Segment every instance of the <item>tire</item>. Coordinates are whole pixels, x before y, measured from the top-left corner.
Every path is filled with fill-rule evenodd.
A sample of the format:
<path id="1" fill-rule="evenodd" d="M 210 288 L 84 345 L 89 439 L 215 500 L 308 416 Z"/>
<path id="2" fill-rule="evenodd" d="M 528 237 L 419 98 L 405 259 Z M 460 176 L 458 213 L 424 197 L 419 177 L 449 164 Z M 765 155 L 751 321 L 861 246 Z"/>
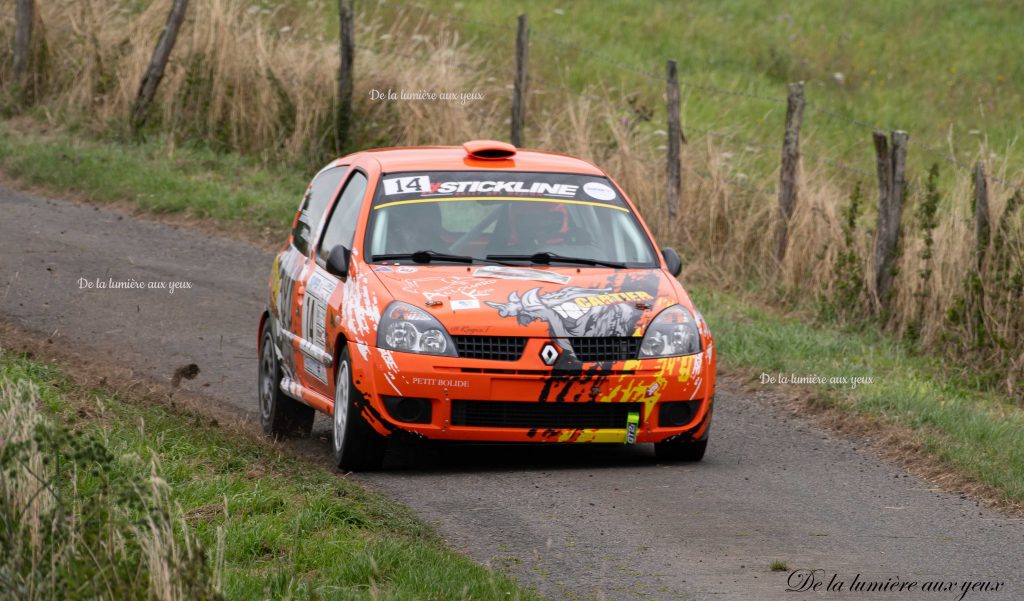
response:
<path id="1" fill-rule="evenodd" d="M 357 397 L 362 400 L 361 394 L 354 385 L 351 372 L 351 364 L 347 347 L 341 353 L 336 372 L 336 388 L 334 409 L 332 415 L 332 448 L 334 465 L 341 471 L 368 471 L 377 470 L 382 467 L 387 445 L 387 439 L 379 434 L 355 411 Z"/>
<path id="2" fill-rule="evenodd" d="M 258 397 L 261 425 L 266 433 L 277 438 L 295 434 L 307 437 L 311 432 L 315 416 L 314 409 L 290 397 L 280 390 L 282 375 L 268 319 L 262 331 L 258 375 Z"/>
<path id="3" fill-rule="evenodd" d="M 709 440 L 705 439 L 694 442 L 671 442 L 655 443 L 655 454 L 658 460 L 673 462 L 698 462 L 702 460 Z"/>

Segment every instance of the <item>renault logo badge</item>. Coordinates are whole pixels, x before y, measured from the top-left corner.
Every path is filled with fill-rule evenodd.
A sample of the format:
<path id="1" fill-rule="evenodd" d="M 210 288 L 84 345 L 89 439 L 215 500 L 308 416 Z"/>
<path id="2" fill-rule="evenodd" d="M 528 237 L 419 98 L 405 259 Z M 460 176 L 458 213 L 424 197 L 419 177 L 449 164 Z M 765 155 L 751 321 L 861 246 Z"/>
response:
<path id="1" fill-rule="evenodd" d="M 557 360 L 560 354 L 560 352 L 554 344 L 550 343 L 546 343 L 540 351 L 540 356 L 544 364 L 551 367 Z"/>

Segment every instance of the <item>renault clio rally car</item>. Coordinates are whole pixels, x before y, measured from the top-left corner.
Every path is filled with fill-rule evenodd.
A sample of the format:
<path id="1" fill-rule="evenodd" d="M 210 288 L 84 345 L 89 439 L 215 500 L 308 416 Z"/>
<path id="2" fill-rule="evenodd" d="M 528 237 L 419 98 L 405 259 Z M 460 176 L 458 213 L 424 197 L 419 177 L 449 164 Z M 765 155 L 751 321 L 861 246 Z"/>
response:
<path id="1" fill-rule="evenodd" d="M 703 457 L 708 440 L 715 387 L 715 360 L 712 334 L 677 279 L 681 260 L 674 249 L 659 250 L 631 201 L 608 175 L 588 162 L 560 154 L 521 150 L 506 143 L 482 140 L 458 146 L 367 150 L 334 161 L 313 178 L 298 209 L 289 240 L 275 258 L 269 280 L 269 303 L 259 322 L 258 396 L 262 427 L 272 436 L 311 432 L 315 410 L 333 416 L 332 456 L 339 469 L 353 470 L 380 468 L 389 438 L 400 434 L 435 440 L 555 443 L 653 443 L 658 459 L 696 461 Z"/>

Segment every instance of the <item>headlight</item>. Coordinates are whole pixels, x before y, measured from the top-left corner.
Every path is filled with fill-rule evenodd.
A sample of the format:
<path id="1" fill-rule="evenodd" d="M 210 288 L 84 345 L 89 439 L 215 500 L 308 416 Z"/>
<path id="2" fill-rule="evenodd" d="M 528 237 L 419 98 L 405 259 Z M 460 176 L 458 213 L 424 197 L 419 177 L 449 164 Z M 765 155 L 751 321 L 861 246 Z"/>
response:
<path id="1" fill-rule="evenodd" d="M 694 317 L 688 309 L 680 305 L 675 305 L 661 312 L 648 326 L 640 347 L 640 358 L 664 357 L 696 354 L 701 351 L 701 344 L 699 331 Z"/>
<path id="2" fill-rule="evenodd" d="M 453 341 L 438 320 L 426 312 L 409 304 L 401 302 L 393 302 L 386 309 L 378 328 L 377 346 L 381 348 L 405 352 L 447 356 L 457 356 Z"/>

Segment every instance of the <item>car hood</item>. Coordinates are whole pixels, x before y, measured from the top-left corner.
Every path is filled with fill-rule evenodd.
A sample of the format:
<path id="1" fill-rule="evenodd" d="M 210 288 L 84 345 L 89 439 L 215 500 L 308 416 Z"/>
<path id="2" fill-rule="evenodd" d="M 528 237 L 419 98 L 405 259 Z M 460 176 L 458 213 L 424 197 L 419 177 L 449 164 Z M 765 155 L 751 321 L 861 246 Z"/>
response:
<path id="1" fill-rule="evenodd" d="M 395 300 L 407 302 L 434 315 L 452 335 L 518 336 L 563 338 L 570 337 L 641 336 L 651 319 L 664 308 L 679 303 L 690 305 L 676 280 L 660 269 L 623 269 L 556 267 L 509 267 L 490 265 L 434 265 L 426 266 L 372 265 L 372 269 Z"/>

